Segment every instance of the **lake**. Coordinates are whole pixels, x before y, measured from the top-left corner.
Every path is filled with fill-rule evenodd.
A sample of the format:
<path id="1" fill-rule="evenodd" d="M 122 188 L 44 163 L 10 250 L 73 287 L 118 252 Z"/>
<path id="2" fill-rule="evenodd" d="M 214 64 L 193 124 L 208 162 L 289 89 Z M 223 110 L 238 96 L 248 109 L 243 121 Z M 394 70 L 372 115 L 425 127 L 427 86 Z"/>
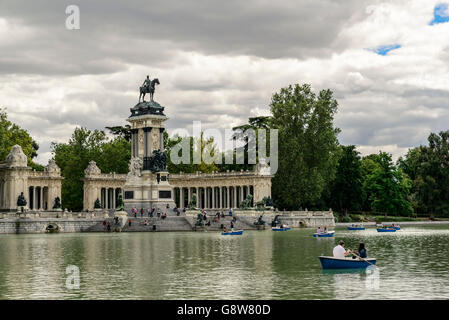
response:
<path id="1" fill-rule="evenodd" d="M 344 228 L 336 228 L 335 238 L 313 238 L 314 229 L 298 229 L 285 232 L 259 231 L 245 231 L 242 236 L 222 236 L 216 232 L 102 233 L 0 235 L 0 299 L 449 299 L 449 226 L 403 226 L 401 231 L 394 233 L 377 233 L 374 227 L 368 227 L 366 231 L 349 231 Z M 360 241 L 365 243 L 369 257 L 376 257 L 378 269 L 374 270 L 341 272 L 321 270 L 318 255 L 332 255 L 332 249 L 340 239 L 344 240 L 347 248 L 355 249 Z M 66 285 L 66 267 L 74 264 L 80 271 L 80 289 L 69 289 Z"/>

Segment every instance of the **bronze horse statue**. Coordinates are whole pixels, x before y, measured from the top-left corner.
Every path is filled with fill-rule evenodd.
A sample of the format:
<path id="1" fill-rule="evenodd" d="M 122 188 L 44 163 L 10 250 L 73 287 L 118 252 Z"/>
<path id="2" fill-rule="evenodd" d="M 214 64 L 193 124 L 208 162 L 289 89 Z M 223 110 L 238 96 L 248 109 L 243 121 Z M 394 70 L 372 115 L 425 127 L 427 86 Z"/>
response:
<path id="1" fill-rule="evenodd" d="M 155 86 L 160 84 L 159 80 L 156 78 L 152 80 L 149 85 L 145 86 L 146 85 L 140 86 L 140 90 L 139 101 L 139 103 L 142 97 L 142 101 L 145 102 L 144 98 L 145 98 L 146 93 L 150 93 L 150 101 L 153 101 L 153 98 L 155 90 Z"/>

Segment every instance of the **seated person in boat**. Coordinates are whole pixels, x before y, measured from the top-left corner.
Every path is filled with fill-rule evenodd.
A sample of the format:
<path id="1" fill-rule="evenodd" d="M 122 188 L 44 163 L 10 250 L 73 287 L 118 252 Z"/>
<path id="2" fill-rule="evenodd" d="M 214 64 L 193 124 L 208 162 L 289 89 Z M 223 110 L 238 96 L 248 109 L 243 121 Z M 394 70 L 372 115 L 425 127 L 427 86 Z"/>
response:
<path id="1" fill-rule="evenodd" d="M 320 234 L 321 232 L 321 227 L 318 227 L 317 232 L 315 233 Z"/>
<path id="2" fill-rule="evenodd" d="M 361 257 L 362 258 L 367 258 L 367 253 L 365 248 L 364 243 L 360 243 L 358 248 L 357 255 Z"/>
<path id="3" fill-rule="evenodd" d="M 225 226 L 223 229 L 224 234 L 225 233 L 229 232 L 228 231 L 228 230 Z"/>
<path id="4" fill-rule="evenodd" d="M 350 251 L 349 249 L 347 250 L 344 249 L 344 242 L 340 240 L 339 245 L 337 245 L 333 250 L 333 257 L 343 259 L 350 253 Z"/>

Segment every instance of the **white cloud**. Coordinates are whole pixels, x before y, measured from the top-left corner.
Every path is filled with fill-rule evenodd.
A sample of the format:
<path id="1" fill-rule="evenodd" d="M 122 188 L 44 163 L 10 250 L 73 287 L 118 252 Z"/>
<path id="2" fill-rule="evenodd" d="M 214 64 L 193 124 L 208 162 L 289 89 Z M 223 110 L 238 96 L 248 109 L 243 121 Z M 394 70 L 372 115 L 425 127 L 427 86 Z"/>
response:
<path id="1" fill-rule="evenodd" d="M 434 7 L 440 1 L 397 0 L 388 2 L 351 2 L 354 6 L 338 4 L 332 1 L 305 2 L 297 7 L 296 2 L 286 2 L 276 7 L 271 17 L 268 8 L 236 3 L 217 7 L 235 13 L 233 18 L 218 15 L 211 4 L 204 8 L 202 19 L 207 17 L 211 30 L 205 30 L 194 8 L 189 8 L 182 22 L 173 18 L 180 13 L 168 5 L 151 14 L 160 19 L 150 28 L 128 11 L 108 13 L 121 18 L 124 23 L 115 25 L 116 32 L 111 32 L 108 17 L 98 13 L 97 20 L 106 23 L 98 27 L 89 18 L 82 20 L 81 33 L 73 34 L 59 28 L 57 12 L 21 12 L 8 8 L 0 19 L 0 49 L 5 53 L 0 59 L 0 105 L 7 107 L 11 119 L 29 131 L 41 145 L 38 161 L 47 162 L 50 141 L 67 141 L 76 126 L 85 126 L 91 129 L 102 129 L 106 126 L 124 124 L 130 108 L 137 102 L 139 86 L 147 74 L 160 80 L 155 96 L 156 100 L 166 107 L 168 129 L 183 128 L 191 130 L 192 120 L 201 120 L 204 128 L 229 128 L 246 122 L 248 117 L 268 114 L 271 95 L 282 87 L 295 83 L 311 83 L 315 90 L 329 88 L 333 90 L 340 106 L 335 123 L 343 129 L 339 140 L 344 144 L 356 144 L 363 153 L 383 151 L 392 152 L 396 158 L 410 147 L 425 143 L 428 133 L 449 129 L 449 69 L 449 22 L 430 26 Z M 382 57 L 365 49 L 398 43 L 402 47 Z M 321 19 L 308 19 L 327 6 L 329 11 Z M 85 4 L 80 6 L 82 17 L 89 16 Z M 282 23 L 276 23 L 276 17 L 283 17 Z M 22 14 L 30 19 L 17 19 Z M 228 25 L 229 20 L 239 25 Z M 270 17 L 264 24 L 263 17 Z"/>

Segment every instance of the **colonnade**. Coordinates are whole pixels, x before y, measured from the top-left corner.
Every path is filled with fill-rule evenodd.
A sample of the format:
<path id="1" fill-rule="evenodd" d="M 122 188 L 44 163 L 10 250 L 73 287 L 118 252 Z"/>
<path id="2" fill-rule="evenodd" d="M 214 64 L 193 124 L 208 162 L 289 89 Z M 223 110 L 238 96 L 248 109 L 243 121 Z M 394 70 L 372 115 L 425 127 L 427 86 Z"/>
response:
<path id="1" fill-rule="evenodd" d="M 48 210 L 52 209 L 54 203 L 50 203 L 49 198 L 48 186 L 29 186 L 28 195 L 28 206 L 30 210 Z"/>
<path id="2" fill-rule="evenodd" d="M 206 209 L 215 209 L 238 208 L 241 202 L 246 199 L 248 195 L 252 195 L 254 197 L 254 185 L 238 185 L 236 186 L 221 186 L 199 187 L 174 187 L 174 193 L 175 201 L 178 208 L 186 208 L 192 200 L 194 193 L 196 196 L 196 207 Z"/>
<path id="3" fill-rule="evenodd" d="M 118 196 L 123 193 L 123 192 L 122 188 L 121 188 L 104 187 L 100 189 L 100 195 L 98 198 L 100 201 L 101 205 L 103 209 L 115 209 L 117 204 Z"/>

